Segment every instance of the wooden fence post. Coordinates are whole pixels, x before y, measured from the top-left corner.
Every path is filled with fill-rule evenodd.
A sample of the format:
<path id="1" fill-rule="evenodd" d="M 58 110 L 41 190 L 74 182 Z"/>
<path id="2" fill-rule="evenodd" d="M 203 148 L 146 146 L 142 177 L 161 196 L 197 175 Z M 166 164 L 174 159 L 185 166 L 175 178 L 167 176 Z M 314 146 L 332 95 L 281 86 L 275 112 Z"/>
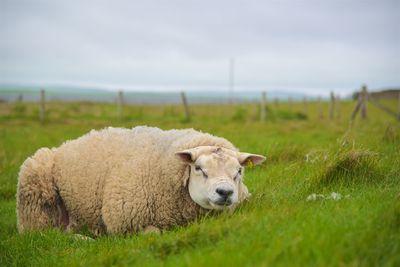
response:
<path id="1" fill-rule="evenodd" d="M 353 121 L 355 118 L 360 108 L 361 104 L 360 96 L 359 95 L 357 102 L 357 103 L 352 113 L 351 117 L 351 121 Z"/>
<path id="2" fill-rule="evenodd" d="M 39 115 L 41 124 L 44 124 L 45 120 L 45 90 L 43 89 L 41 89 L 40 94 L 40 100 Z"/>
<path id="3" fill-rule="evenodd" d="M 261 104 L 260 109 L 261 107 L 260 114 L 260 119 L 262 122 L 265 121 L 266 117 L 266 93 L 267 92 L 263 91 L 261 97 Z"/>
<path id="4" fill-rule="evenodd" d="M 365 85 L 362 86 L 361 97 L 361 114 L 363 119 L 366 119 L 367 117 L 367 105 L 368 97 L 367 86 Z"/>
<path id="5" fill-rule="evenodd" d="M 181 97 L 183 105 L 184 105 L 185 119 L 186 121 L 190 121 L 190 116 L 189 107 L 187 102 L 187 98 L 186 97 L 185 92 L 182 91 L 181 93 Z"/>
<path id="6" fill-rule="evenodd" d="M 275 107 L 278 108 L 279 106 L 279 99 L 277 98 L 274 99 Z"/>
<path id="7" fill-rule="evenodd" d="M 400 120 L 400 90 L 398 93 L 398 120 Z"/>
<path id="8" fill-rule="evenodd" d="M 305 95 L 303 99 L 304 110 L 304 114 L 307 115 L 308 115 L 308 107 L 307 98 Z"/>
<path id="9" fill-rule="evenodd" d="M 362 117 L 364 120 L 367 116 L 367 105 L 366 101 L 368 100 L 367 91 L 367 89 L 365 85 L 363 85 L 361 90 L 358 94 L 358 98 L 357 103 L 352 113 L 351 117 L 351 121 L 353 121 L 355 118 L 360 109 L 361 109 L 362 113 Z"/>
<path id="10" fill-rule="evenodd" d="M 323 119 L 324 115 L 323 117 L 323 110 L 322 101 L 320 96 L 318 96 L 318 107 L 319 119 Z"/>
<path id="11" fill-rule="evenodd" d="M 123 92 L 121 89 L 119 92 L 118 90 L 117 107 L 117 115 L 119 120 L 122 120 L 123 118 L 123 104 L 124 106 Z"/>
<path id="12" fill-rule="evenodd" d="M 336 117 L 339 118 L 340 118 L 341 114 L 341 109 L 340 111 L 341 106 L 341 102 L 340 95 L 336 95 Z"/>
<path id="13" fill-rule="evenodd" d="M 329 112 L 329 116 L 331 120 L 334 119 L 335 107 L 335 96 L 333 91 L 330 92 L 330 97 Z"/>

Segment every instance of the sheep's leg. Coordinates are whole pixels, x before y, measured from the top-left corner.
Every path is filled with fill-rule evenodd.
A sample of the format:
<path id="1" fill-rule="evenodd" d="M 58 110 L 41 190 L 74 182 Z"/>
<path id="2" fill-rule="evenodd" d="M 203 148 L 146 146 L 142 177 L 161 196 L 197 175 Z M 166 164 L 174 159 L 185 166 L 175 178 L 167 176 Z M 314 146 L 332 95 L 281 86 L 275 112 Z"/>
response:
<path id="1" fill-rule="evenodd" d="M 21 232 L 28 230 L 36 230 L 43 229 L 59 225 L 59 212 L 57 202 L 58 197 L 54 185 L 52 172 L 54 163 L 53 157 L 53 153 L 50 149 L 42 148 L 32 157 L 27 159 L 22 166 L 19 175 L 17 194 L 17 207 L 18 229 Z"/>
<path id="2" fill-rule="evenodd" d="M 57 201 L 57 207 L 59 216 L 58 217 L 59 226 L 64 230 L 68 229 L 68 228 L 70 224 L 70 220 L 68 212 L 64 203 L 60 196 L 58 196 Z"/>

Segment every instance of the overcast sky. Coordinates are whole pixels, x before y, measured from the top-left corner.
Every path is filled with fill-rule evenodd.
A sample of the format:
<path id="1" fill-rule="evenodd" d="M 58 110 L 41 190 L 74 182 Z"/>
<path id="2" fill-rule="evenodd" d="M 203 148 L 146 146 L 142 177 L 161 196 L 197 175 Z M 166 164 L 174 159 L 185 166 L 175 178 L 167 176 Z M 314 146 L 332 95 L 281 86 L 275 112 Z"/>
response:
<path id="1" fill-rule="evenodd" d="M 0 0 L 0 83 L 61 84 L 92 85 L 113 88 L 119 87 L 142 90 L 191 90 L 210 89 L 227 90 L 229 58 L 235 57 L 235 90 L 287 90 L 304 91 L 315 94 L 325 93 L 334 90 L 342 93 L 351 92 L 365 82 L 370 88 L 394 87 L 400 85 L 400 1 L 339 1 L 277 1 L 227 1 L 192 1 L 188 0 L 176 1 L 78 1 L 72 0 L 58 1 L 52 0 L 40 1 Z"/>

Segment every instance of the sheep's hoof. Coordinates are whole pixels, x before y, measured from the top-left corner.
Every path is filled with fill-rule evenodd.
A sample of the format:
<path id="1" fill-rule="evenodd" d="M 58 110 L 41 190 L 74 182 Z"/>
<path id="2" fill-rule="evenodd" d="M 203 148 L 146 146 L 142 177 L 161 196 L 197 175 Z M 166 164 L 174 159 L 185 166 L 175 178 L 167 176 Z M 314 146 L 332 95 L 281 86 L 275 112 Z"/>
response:
<path id="1" fill-rule="evenodd" d="M 150 225 L 151 226 L 148 226 L 144 229 L 142 233 L 145 234 L 159 234 L 161 233 L 160 229 L 154 226 Z"/>
<path id="2" fill-rule="evenodd" d="M 73 236 L 75 240 L 81 240 L 90 241 L 94 241 L 94 239 L 90 237 L 84 235 L 78 234 L 74 234 Z"/>

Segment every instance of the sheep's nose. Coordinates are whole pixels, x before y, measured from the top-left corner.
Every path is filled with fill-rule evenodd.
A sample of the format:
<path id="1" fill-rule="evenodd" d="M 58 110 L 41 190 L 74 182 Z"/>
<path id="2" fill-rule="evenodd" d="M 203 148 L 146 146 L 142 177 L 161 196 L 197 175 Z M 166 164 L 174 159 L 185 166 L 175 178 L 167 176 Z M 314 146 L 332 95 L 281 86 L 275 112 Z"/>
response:
<path id="1" fill-rule="evenodd" d="M 233 190 L 228 189 L 230 190 L 218 188 L 217 187 L 216 191 L 220 196 L 226 199 L 233 194 Z"/>

